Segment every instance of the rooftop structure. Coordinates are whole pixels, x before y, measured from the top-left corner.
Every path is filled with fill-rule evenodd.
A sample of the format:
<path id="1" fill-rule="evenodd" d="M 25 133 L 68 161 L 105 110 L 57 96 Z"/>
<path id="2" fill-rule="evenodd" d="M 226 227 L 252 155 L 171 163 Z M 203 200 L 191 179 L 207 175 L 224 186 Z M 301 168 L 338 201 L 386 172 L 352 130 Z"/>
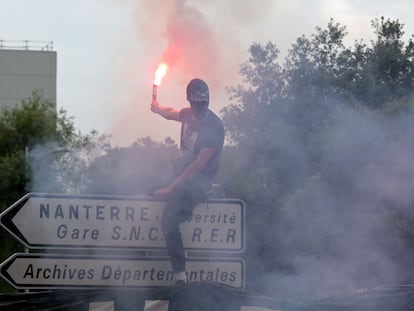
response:
<path id="1" fill-rule="evenodd" d="M 19 105 L 25 99 L 29 98 L 35 90 L 40 91 L 46 100 L 56 103 L 57 61 L 57 53 L 53 49 L 53 41 L 30 41 L 26 40 L 20 41 L 12 41 L 0 39 L 0 109 Z"/>
<path id="2" fill-rule="evenodd" d="M 39 41 L 19 40 L 21 41 L 15 40 L 6 40 L 0 39 L 0 49 L 24 50 L 32 50 L 49 51 L 53 51 L 53 41 Z"/>

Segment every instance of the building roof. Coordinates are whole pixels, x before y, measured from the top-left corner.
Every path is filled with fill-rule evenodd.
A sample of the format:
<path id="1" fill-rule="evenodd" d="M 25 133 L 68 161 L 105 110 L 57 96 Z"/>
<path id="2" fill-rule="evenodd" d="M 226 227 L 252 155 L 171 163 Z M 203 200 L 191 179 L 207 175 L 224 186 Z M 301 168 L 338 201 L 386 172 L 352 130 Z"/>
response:
<path id="1" fill-rule="evenodd" d="M 44 51 L 53 51 L 53 41 L 42 41 L 20 40 L 6 40 L 0 39 L 0 49 L 19 50 L 24 50 L 37 51 L 35 50 Z"/>

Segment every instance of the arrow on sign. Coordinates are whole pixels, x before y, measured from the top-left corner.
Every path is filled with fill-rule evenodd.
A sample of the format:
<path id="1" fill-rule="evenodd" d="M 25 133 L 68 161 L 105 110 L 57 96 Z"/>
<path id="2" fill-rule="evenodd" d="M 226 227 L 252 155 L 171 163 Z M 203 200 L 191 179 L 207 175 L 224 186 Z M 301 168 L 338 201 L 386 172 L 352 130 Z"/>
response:
<path id="1" fill-rule="evenodd" d="M 165 243 L 161 228 L 161 218 L 165 202 L 153 198 L 143 197 L 127 197 L 51 194 L 29 193 L 10 207 L 0 215 L 1 225 L 7 230 L 19 241 L 29 248 L 37 249 L 46 248 L 110 248 L 134 250 L 165 249 Z M 244 203 L 240 200 L 210 200 L 196 206 L 190 219 L 181 225 L 183 240 L 187 250 L 198 251 L 206 250 L 219 252 L 242 253 L 245 247 L 245 220 Z"/>
<path id="2" fill-rule="evenodd" d="M 1 265 L 0 272 L 1 276 L 13 286 L 19 289 L 73 288 L 96 288 L 119 287 L 125 288 L 156 287 L 173 285 L 174 275 L 168 258 L 153 257 L 139 258 L 124 258 L 105 256 L 96 256 L 37 254 L 14 254 Z M 245 288 L 245 266 L 243 260 L 232 258 L 206 260 L 194 259 L 188 259 L 186 267 L 189 282 L 206 281 L 216 282 L 238 288 Z"/>

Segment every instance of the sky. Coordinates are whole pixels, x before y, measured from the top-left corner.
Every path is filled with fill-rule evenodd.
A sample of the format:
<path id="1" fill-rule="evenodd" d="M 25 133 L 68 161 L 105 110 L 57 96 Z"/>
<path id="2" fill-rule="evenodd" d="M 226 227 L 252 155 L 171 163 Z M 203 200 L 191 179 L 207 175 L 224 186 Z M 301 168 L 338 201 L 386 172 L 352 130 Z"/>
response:
<path id="1" fill-rule="evenodd" d="M 373 38 L 371 23 L 372 19 L 383 16 L 392 19 L 398 19 L 405 25 L 406 39 L 414 33 L 414 22 L 410 16 L 414 9 L 414 2 L 410 0 L 363 0 L 293 0 L 289 1 L 273 0 L 223 0 L 217 1 L 186 0 L 0 0 L 0 40 L 53 41 L 54 49 L 57 53 L 57 106 L 66 110 L 69 116 L 73 116 L 76 127 L 85 134 L 94 129 L 111 136 L 112 146 L 129 146 L 139 138 L 150 136 L 155 140 L 161 141 L 168 136 L 178 141 L 180 124 L 165 120 L 150 111 L 151 92 L 155 69 L 161 61 L 168 61 L 170 68 L 157 92 L 160 104 L 181 108 L 186 106 L 185 88 L 189 80 L 195 77 L 204 79 L 210 86 L 210 108 L 217 113 L 230 102 L 225 88 L 240 83 L 239 66 L 248 59 L 248 49 L 252 43 L 265 44 L 270 41 L 276 44 L 283 56 L 299 36 L 313 34 L 316 26 L 325 27 L 331 18 L 347 27 L 346 44 L 351 46 L 355 39 L 362 39 L 366 42 Z"/>

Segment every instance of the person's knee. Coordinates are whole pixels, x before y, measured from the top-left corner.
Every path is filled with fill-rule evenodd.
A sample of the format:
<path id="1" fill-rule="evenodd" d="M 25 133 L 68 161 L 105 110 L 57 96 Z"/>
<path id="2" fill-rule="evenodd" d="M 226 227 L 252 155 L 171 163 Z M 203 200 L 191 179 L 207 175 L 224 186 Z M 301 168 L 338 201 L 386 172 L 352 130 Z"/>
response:
<path id="1" fill-rule="evenodd" d="M 178 241 L 182 239 L 182 238 L 181 234 L 179 230 L 171 230 L 171 228 L 167 228 L 163 230 L 163 233 L 165 241 L 167 244 L 176 243 L 176 241 Z"/>
<path id="2" fill-rule="evenodd" d="M 179 228 L 178 225 L 173 222 L 172 222 L 167 218 L 163 217 L 165 218 L 162 218 L 161 227 L 163 235 L 166 236 L 174 235 L 175 233 L 179 232 Z"/>
<path id="3" fill-rule="evenodd" d="M 166 236 L 168 236 L 172 231 L 171 226 L 168 225 L 163 222 L 161 227 L 163 235 Z"/>

